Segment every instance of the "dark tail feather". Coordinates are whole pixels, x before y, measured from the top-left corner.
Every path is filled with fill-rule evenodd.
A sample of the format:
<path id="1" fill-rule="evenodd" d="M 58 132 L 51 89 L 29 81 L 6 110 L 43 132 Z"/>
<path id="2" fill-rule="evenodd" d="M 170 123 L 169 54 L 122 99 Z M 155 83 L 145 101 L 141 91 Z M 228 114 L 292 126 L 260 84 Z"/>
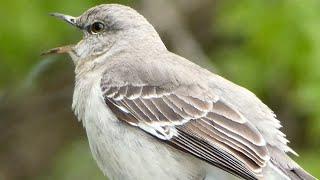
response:
<path id="1" fill-rule="evenodd" d="M 294 176 L 295 177 L 290 177 L 289 175 L 289 177 L 293 179 L 306 180 L 315 180 L 317 179 L 310 174 L 300 167 L 296 167 L 298 168 L 294 168 L 290 170 L 291 172 Z"/>
<path id="2" fill-rule="evenodd" d="M 275 147 L 269 145 L 268 148 L 269 152 L 271 155 L 271 160 L 272 164 L 282 171 L 285 174 L 291 179 L 294 180 L 318 180 L 302 168 L 295 162 L 284 152 Z"/>

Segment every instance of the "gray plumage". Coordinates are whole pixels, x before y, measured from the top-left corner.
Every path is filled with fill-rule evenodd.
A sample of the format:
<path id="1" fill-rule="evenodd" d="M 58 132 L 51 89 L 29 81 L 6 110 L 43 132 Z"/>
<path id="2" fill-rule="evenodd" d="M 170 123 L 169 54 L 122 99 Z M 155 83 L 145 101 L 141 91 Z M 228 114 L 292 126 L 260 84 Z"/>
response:
<path id="1" fill-rule="evenodd" d="M 286 136 L 279 130 L 281 126 L 274 113 L 251 92 L 217 75 L 210 72 L 183 58 L 168 51 L 151 24 L 142 16 L 134 10 L 125 6 L 113 4 L 96 6 L 77 18 L 57 14 L 53 14 L 82 29 L 85 37 L 76 45 L 59 48 L 49 51 L 57 53 L 68 52 L 74 61 L 76 80 L 73 101 L 73 109 L 79 120 L 83 122 L 86 129 L 92 153 L 101 170 L 112 179 L 215 179 L 231 179 L 237 177 L 248 179 L 314 179 L 291 159 L 286 153 L 296 154 L 287 144 Z M 228 175 L 227 171 L 235 176 Z"/>

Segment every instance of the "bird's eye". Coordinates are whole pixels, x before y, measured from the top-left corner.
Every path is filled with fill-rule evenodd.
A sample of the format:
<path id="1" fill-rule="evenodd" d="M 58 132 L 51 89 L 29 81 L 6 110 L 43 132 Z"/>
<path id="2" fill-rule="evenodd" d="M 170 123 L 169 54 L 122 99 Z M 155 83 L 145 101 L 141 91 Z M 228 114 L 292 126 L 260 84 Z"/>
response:
<path id="1" fill-rule="evenodd" d="M 100 22 L 97 22 L 93 23 L 90 27 L 90 29 L 91 33 L 96 34 L 102 31 L 103 29 L 104 31 L 104 26 L 106 26 L 102 23 Z"/>

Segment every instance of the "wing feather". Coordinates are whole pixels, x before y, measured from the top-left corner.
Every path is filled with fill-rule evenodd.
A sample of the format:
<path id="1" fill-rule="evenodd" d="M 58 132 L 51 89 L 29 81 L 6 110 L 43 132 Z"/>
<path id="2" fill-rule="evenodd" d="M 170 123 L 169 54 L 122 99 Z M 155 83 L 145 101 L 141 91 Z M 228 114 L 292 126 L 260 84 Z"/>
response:
<path id="1" fill-rule="evenodd" d="M 202 159 L 213 165 L 225 170 L 237 176 L 239 176 L 248 179 L 257 179 L 254 174 L 244 167 L 242 163 L 223 150 L 209 144 L 201 139 L 197 138 L 197 135 L 191 135 L 194 133 L 190 132 L 186 132 L 182 130 L 178 130 L 180 136 L 179 136 L 170 141 L 174 144 L 174 145 L 180 147 L 180 150 L 181 149 L 194 155 L 197 157 Z"/>
<path id="2" fill-rule="evenodd" d="M 179 114 L 175 113 L 173 109 L 168 106 L 162 98 L 156 98 L 152 99 L 152 101 L 158 109 L 164 116 L 168 121 L 173 122 L 173 123 L 178 121 L 178 122 L 183 119 Z"/>
<path id="3" fill-rule="evenodd" d="M 144 104 L 144 100 L 140 98 L 137 98 L 135 101 L 136 104 L 141 111 L 147 116 L 149 120 L 155 120 L 157 119 L 153 112 L 150 109 L 148 105 L 147 106 L 145 102 Z"/>
<path id="4" fill-rule="evenodd" d="M 176 147 L 206 161 L 211 164 L 230 172 L 238 176 L 249 179 L 257 179 L 261 174 L 262 169 L 270 158 L 267 150 L 265 141 L 257 129 L 236 110 L 232 106 L 227 104 L 221 99 L 203 100 L 198 98 L 188 91 L 188 95 L 181 94 L 181 91 L 167 90 L 163 88 L 151 86 L 126 85 L 119 87 L 106 87 L 108 83 L 101 83 L 101 87 L 106 103 L 119 119 L 134 125 Z"/>
<path id="5" fill-rule="evenodd" d="M 219 131 L 219 129 L 214 128 L 210 127 L 210 123 L 208 126 L 208 122 L 205 121 L 207 120 L 203 120 L 197 123 L 201 126 L 201 129 L 205 129 L 207 133 L 206 135 L 210 138 L 216 139 L 217 140 L 226 145 L 228 150 L 233 154 L 235 155 L 239 153 L 236 152 L 243 152 L 241 153 L 245 155 L 245 157 L 243 156 L 237 157 L 240 159 L 241 159 L 251 165 L 252 168 L 254 169 L 258 168 L 254 165 L 257 164 L 259 165 L 258 169 L 260 166 L 264 166 L 264 160 L 261 160 L 261 159 L 250 147 L 246 146 L 242 143 L 238 141 L 231 138 L 228 138 L 228 136 L 226 136 L 224 132 Z M 246 157 L 248 157 L 254 162 L 249 161 L 248 162 Z M 254 163 L 253 165 L 251 164 Z"/>

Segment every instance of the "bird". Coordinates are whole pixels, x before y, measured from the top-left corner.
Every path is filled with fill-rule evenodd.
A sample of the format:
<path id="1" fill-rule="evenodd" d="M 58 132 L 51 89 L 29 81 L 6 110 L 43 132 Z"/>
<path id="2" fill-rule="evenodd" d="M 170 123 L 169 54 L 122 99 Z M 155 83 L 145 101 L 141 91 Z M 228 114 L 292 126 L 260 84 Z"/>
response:
<path id="1" fill-rule="evenodd" d="M 184 180 L 203 179 L 299 179 L 303 180 L 316 179 L 290 158 L 289 154 L 298 155 L 295 151 L 287 145 L 288 141 L 284 133 L 280 131 L 281 124 L 272 110 L 265 105 L 257 96 L 248 90 L 168 50 L 155 29 L 148 20 L 131 7 L 118 4 L 103 4 L 90 8 L 78 17 L 57 13 L 50 15 L 60 18 L 83 32 L 83 39 L 76 44 L 51 49 L 43 54 L 68 54 L 74 63 L 75 71 L 75 81 L 72 106 L 75 115 L 85 128 L 92 155 L 101 171 L 111 179 L 131 180 L 142 179 L 180 179 Z"/>

